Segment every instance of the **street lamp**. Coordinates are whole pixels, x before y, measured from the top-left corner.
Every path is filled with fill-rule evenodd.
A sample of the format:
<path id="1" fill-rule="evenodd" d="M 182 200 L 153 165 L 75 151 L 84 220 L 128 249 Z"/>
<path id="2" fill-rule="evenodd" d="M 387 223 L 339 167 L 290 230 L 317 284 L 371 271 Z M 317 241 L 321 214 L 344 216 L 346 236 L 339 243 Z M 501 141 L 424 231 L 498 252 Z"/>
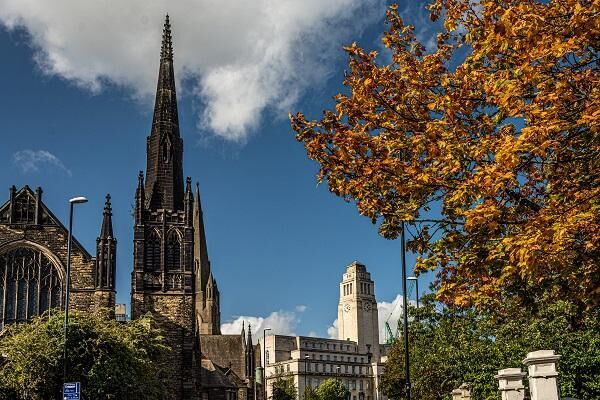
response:
<path id="1" fill-rule="evenodd" d="M 267 367 L 266 346 L 266 331 L 271 331 L 271 328 L 265 328 L 263 331 L 263 352 L 264 366 L 263 387 L 264 400 L 267 400 Z"/>
<path id="2" fill-rule="evenodd" d="M 305 383 L 304 388 L 304 399 L 306 399 L 307 378 L 308 365 L 308 361 L 310 357 L 308 354 L 304 356 L 305 362 L 304 361 L 305 368 L 305 374 L 304 379 Z"/>
<path id="3" fill-rule="evenodd" d="M 65 297 L 64 332 L 63 366 L 63 382 L 66 382 L 67 378 L 67 333 L 68 329 L 69 307 L 70 283 L 71 256 L 72 238 L 73 216 L 74 204 L 82 204 L 88 202 L 87 198 L 81 196 L 72 198 L 69 201 L 69 227 L 68 231 L 67 254 L 66 276 Z"/>
<path id="4" fill-rule="evenodd" d="M 419 300 L 418 277 L 414 276 L 410 276 L 412 277 L 408 277 L 407 279 L 415 282 L 416 294 L 416 307 L 419 308 Z"/>
<path id="5" fill-rule="evenodd" d="M 406 260 L 405 237 L 405 221 L 402 221 L 401 226 L 401 266 L 403 297 L 403 333 L 404 339 L 405 361 L 406 393 L 406 399 L 410 400 L 411 389 L 410 378 L 410 372 L 409 368 L 410 364 L 409 359 L 409 351 L 408 330 L 407 289 Z"/>

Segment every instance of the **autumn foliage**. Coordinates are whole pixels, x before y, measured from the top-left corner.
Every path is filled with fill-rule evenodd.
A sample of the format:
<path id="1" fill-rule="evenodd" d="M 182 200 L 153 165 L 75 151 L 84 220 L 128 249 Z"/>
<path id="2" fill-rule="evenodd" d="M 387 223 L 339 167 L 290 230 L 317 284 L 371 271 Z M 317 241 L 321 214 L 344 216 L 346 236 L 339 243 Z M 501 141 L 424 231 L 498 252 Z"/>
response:
<path id="1" fill-rule="evenodd" d="M 402 220 L 409 221 L 410 248 L 420 254 L 416 271 L 438 270 L 438 299 L 456 306 L 498 307 L 509 303 L 531 305 L 539 298 L 572 298 L 583 309 L 600 305 L 600 72 L 600 0 L 557 0 L 546 2 L 527 0 L 437 0 L 428 5 L 432 20 L 444 19 L 435 49 L 425 49 L 416 37 L 413 28 L 404 24 L 394 4 L 387 11 L 388 28 L 381 41 L 391 53 L 391 64 L 380 62 L 376 51 L 369 52 L 354 44 L 345 48 L 350 60 L 344 83 L 348 91 L 337 95 L 335 110 L 327 110 L 320 121 L 307 120 L 300 112 L 290 117 L 298 140 L 304 143 L 308 156 L 320 164 L 319 180 L 327 182 L 332 192 L 356 204 L 359 212 L 380 224 L 380 233 L 390 239 L 398 236 Z"/>

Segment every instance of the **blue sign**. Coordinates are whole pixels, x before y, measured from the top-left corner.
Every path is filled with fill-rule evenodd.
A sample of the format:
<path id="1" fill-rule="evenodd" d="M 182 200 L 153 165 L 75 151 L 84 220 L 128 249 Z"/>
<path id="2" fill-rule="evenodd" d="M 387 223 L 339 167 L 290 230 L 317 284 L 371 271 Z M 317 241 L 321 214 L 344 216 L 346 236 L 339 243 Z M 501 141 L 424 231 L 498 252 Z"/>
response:
<path id="1" fill-rule="evenodd" d="M 64 383 L 63 388 L 63 400 L 80 400 L 80 382 L 74 382 L 70 383 Z"/>

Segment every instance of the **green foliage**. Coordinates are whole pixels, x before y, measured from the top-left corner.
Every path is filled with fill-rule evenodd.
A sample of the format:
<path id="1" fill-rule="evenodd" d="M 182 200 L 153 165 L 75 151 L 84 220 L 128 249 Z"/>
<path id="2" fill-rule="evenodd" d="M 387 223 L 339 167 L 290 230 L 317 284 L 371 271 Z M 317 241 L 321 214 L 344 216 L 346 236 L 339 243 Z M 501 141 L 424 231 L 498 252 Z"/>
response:
<path id="1" fill-rule="evenodd" d="M 87 315 L 80 313 L 71 313 L 69 321 L 68 352 L 68 381 L 80 381 L 82 385 L 82 399 L 114 398 L 162 399 L 164 385 L 159 376 L 158 360 L 167 348 L 162 344 L 163 338 L 149 315 L 126 324 L 107 318 L 105 314 Z M 0 353 L 2 357 L 0 368 L 0 398 L 23 399 L 49 399 L 59 397 L 63 380 L 63 327 L 64 313 L 58 312 L 35 318 L 31 323 L 8 326 L 0 340 Z"/>
<path id="2" fill-rule="evenodd" d="M 450 399 L 451 391 L 465 382 L 470 385 L 472 398 L 476 400 L 498 399 L 497 381 L 494 377 L 499 369 L 514 367 L 525 368 L 522 362 L 528 352 L 545 349 L 554 350 L 562 356 L 559 363 L 561 395 L 585 400 L 600 399 L 600 313 L 597 309 L 581 318 L 571 303 L 565 301 L 546 306 L 538 305 L 535 316 L 525 312 L 515 314 L 509 319 L 497 319 L 490 314 L 476 313 L 472 310 L 463 310 L 442 308 L 430 297 L 425 299 L 423 307 L 417 310 L 413 309 L 414 318 L 409 327 L 412 394 L 414 399 Z M 382 383 L 384 392 L 391 399 L 403 399 L 404 375 L 404 350 L 402 341 L 397 341 L 391 349 Z"/>
<path id="3" fill-rule="evenodd" d="M 311 386 L 307 386 L 304 391 L 303 396 L 303 400 L 321 400 L 317 394 L 316 390 L 312 387 Z"/>
<path id="4" fill-rule="evenodd" d="M 273 384 L 273 400 L 296 400 L 297 391 L 294 383 L 293 378 L 288 378 L 278 377 Z"/>
<path id="5" fill-rule="evenodd" d="M 324 381 L 320 384 L 316 390 L 317 395 L 319 400 L 345 400 L 349 398 L 349 391 L 343 383 L 336 379 L 331 379 L 331 378 Z"/>

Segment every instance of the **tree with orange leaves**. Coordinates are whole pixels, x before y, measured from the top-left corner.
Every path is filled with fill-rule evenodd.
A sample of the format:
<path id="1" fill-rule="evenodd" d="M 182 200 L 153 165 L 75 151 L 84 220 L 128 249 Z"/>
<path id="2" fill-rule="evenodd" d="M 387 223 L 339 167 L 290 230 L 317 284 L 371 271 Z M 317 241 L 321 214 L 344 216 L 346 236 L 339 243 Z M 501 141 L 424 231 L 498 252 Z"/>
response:
<path id="1" fill-rule="evenodd" d="M 321 121 L 307 120 L 303 114 L 290 115 L 291 123 L 310 158 L 320 163 L 319 181 L 327 181 L 331 192 L 356 204 L 359 212 L 379 224 L 379 231 L 385 238 L 397 238 L 403 220 L 413 235 L 408 247 L 419 254 L 415 271 L 437 270 L 438 299 L 450 305 L 498 310 L 507 305 L 534 306 L 538 299 L 570 298 L 584 310 L 600 305 L 600 0 L 554 0 L 547 2 L 526 0 L 434 0 L 428 7 L 433 20 L 443 16 L 443 31 L 437 35 L 437 50 L 428 53 L 416 37 L 413 27 L 404 24 L 394 4 L 387 11 L 388 28 L 381 41 L 393 53 L 390 65 L 379 63 L 377 53 L 365 51 L 355 43 L 345 49 L 349 56 L 349 70 L 344 81 L 348 93 L 337 95 L 335 110 L 325 111 Z M 451 61 L 465 53 L 458 65 Z"/>

